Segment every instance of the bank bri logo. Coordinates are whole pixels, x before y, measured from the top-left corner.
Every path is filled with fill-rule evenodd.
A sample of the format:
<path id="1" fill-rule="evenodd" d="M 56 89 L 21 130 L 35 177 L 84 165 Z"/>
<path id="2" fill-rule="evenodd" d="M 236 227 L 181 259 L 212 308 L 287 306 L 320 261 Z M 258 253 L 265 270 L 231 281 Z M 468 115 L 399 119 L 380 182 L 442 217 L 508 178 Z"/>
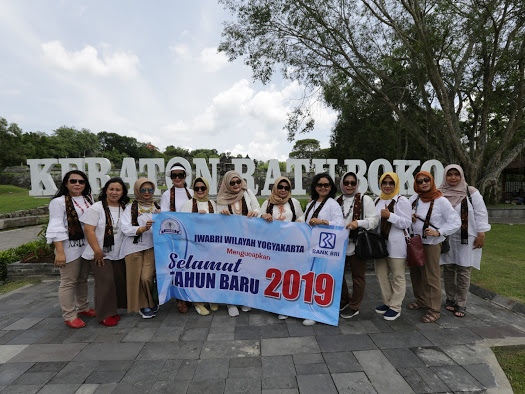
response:
<path id="1" fill-rule="evenodd" d="M 334 249 L 336 244 L 336 234 L 332 233 L 325 232 L 321 232 L 320 235 L 319 242 L 319 246 L 320 248 L 329 249 Z"/>

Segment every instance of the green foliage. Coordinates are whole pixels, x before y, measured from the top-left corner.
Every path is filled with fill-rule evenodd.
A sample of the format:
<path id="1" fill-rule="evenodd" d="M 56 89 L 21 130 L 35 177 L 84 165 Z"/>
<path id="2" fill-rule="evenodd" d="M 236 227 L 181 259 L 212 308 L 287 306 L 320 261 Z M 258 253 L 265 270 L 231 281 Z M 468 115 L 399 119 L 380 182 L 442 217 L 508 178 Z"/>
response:
<path id="1" fill-rule="evenodd" d="M 37 208 L 48 204 L 50 200 L 49 198 L 36 198 L 28 195 L 28 190 L 23 188 L 9 185 L 0 185 L 0 213 L 7 213 L 22 210 Z"/>
<path id="2" fill-rule="evenodd" d="M 32 284 L 40 283 L 41 281 L 38 279 L 33 279 L 31 280 L 19 280 L 9 281 L 1 285 L 0 286 L 0 294 L 5 294 L 10 292 L 27 285 Z"/>
<path id="3" fill-rule="evenodd" d="M 525 360 L 525 345 L 515 345 L 513 346 L 493 347 L 491 348 L 498 362 L 508 379 L 514 393 L 525 393 L 525 374 L 524 370 Z"/>
<path id="4" fill-rule="evenodd" d="M 325 157 L 320 155 L 326 153 L 325 150 L 321 150 L 319 141 L 315 139 L 302 139 L 296 141 L 293 148 L 291 153 L 289 155 L 290 158 L 302 159 L 319 158 Z"/>

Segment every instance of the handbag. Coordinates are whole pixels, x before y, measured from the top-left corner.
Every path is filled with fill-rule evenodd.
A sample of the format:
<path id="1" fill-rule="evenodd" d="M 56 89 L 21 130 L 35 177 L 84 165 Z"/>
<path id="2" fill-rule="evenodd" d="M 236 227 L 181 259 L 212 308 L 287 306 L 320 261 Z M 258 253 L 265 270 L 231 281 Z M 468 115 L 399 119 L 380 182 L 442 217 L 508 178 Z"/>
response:
<path id="1" fill-rule="evenodd" d="M 405 238 L 407 246 L 407 263 L 408 267 L 420 267 L 426 264 L 426 256 L 424 250 L 421 236 L 412 234 L 411 233 L 410 237 L 404 229 Z"/>
<path id="2" fill-rule="evenodd" d="M 374 232 L 363 229 L 359 231 L 356 242 L 355 250 L 355 254 L 361 259 L 382 259 L 389 256 L 387 248 L 386 242 L 382 235 Z"/>

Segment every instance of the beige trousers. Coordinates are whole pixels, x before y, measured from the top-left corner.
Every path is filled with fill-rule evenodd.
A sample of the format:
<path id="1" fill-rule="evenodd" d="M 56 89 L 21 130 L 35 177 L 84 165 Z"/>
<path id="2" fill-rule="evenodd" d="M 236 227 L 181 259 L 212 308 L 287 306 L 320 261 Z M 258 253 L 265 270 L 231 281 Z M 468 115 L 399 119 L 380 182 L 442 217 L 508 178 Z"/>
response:
<path id="1" fill-rule="evenodd" d="M 425 265 L 421 267 L 410 267 L 410 275 L 413 287 L 414 295 L 418 304 L 425 306 L 438 317 L 440 316 L 441 302 L 442 295 L 441 288 L 441 277 L 440 264 L 441 244 L 432 245 L 423 244 L 427 261 Z"/>
<path id="2" fill-rule="evenodd" d="M 125 256 L 127 292 L 127 296 L 128 312 L 138 312 L 140 309 L 154 306 L 152 295 L 153 281 L 155 273 L 155 267 L 154 248 L 133 253 Z"/>
<path id="3" fill-rule="evenodd" d="M 401 305 L 406 293 L 406 280 L 405 275 L 406 263 L 406 259 L 400 258 L 393 258 L 387 257 L 387 258 L 375 260 L 375 272 L 380 286 L 383 302 L 391 309 L 397 312 L 401 312 Z M 392 274 L 391 279 L 388 275 Z"/>
<path id="4" fill-rule="evenodd" d="M 465 306 L 470 285 L 471 271 L 472 267 L 466 267 L 454 264 L 443 265 L 443 275 L 445 291 L 447 299 L 454 301 L 460 306 Z"/>
<path id="5" fill-rule="evenodd" d="M 87 280 L 90 272 L 90 262 L 80 257 L 77 259 L 68 263 L 60 269 L 61 280 L 59 288 L 59 300 L 62 310 L 64 321 L 73 321 L 77 316 L 77 312 L 82 312 L 89 309 Z"/>

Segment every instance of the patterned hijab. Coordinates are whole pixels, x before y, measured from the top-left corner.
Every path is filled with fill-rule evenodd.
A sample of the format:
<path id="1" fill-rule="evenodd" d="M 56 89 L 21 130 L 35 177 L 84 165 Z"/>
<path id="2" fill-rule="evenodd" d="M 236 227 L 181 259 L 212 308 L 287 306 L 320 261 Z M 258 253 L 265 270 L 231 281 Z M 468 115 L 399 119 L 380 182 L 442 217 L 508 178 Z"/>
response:
<path id="1" fill-rule="evenodd" d="M 273 186 L 271 194 L 269 198 L 269 202 L 272 204 L 277 205 L 282 205 L 288 202 L 288 201 L 291 197 L 291 184 L 290 180 L 286 177 L 279 177 L 275 182 Z M 287 183 L 290 188 L 290 192 L 288 194 L 285 198 L 281 198 L 278 193 L 278 185 L 283 181 Z"/>
<path id="2" fill-rule="evenodd" d="M 135 182 L 134 187 L 134 192 L 135 198 L 133 198 L 141 204 L 139 205 L 146 206 L 151 206 L 154 202 L 154 198 L 155 186 L 154 182 L 147 178 L 140 178 Z M 145 183 L 149 183 L 151 184 L 153 188 L 153 192 L 148 199 L 144 198 L 142 194 L 141 195 L 140 190 Z"/>
<path id="3" fill-rule="evenodd" d="M 395 183 L 394 190 L 390 193 L 387 194 L 381 191 L 379 198 L 383 200 L 389 200 L 394 198 L 399 192 L 400 191 L 399 178 L 397 174 L 393 172 L 386 172 L 380 177 L 379 181 L 379 185 L 381 188 L 381 185 L 384 179 L 388 176 L 392 178 L 392 179 Z"/>
<path id="4" fill-rule="evenodd" d="M 209 201 L 209 195 L 208 197 L 209 191 L 209 184 L 207 180 L 203 177 L 197 177 L 193 182 L 192 187 L 193 191 L 195 187 L 195 185 L 197 182 L 201 182 L 205 184 L 206 188 L 205 195 L 203 198 L 199 198 L 195 192 L 195 190 L 194 192 L 194 196 L 193 196 L 196 200 L 200 202 L 204 202 Z"/>
<path id="5" fill-rule="evenodd" d="M 242 199 L 244 192 L 248 189 L 246 181 L 242 178 L 238 172 L 232 170 L 227 172 L 224 176 L 217 197 L 217 204 L 225 206 L 232 204 Z M 238 192 L 234 192 L 230 183 L 235 176 L 241 180 L 241 188 Z"/>
<path id="6" fill-rule="evenodd" d="M 343 196 L 348 197 L 354 197 L 358 192 L 359 194 L 359 182 L 358 178 L 356 174 L 352 172 L 347 172 L 341 177 L 340 182 L 340 189 Z M 357 183 L 356 187 L 353 193 L 349 194 L 345 194 L 344 188 L 344 184 L 343 183 L 346 177 L 350 175 L 353 176 L 355 179 Z"/>
<path id="7" fill-rule="evenodd" d="M 434 178 L 429 172 L 421 171 L 416 174 L 414 181 L 414 191 L 418 194 L 420 199 L 424 202 L 429 202 L 438 198 L 443 195 L 436 187 L 435 183 Z M 422 191 L 416 181 L 420 174 L 430 178 L 431 182 L 430 183 L 430 189 L 425 192 Z"/>
<path id="8" fill-rule="evenodd" d="M 468 185 L 465 180 L 463 169 L 459 165 L 455 164 L 451 164 L 444 168 L 444 177 L 439 189 L 448 200 L 449 200 L 453 207 L 456 207 L 467 195 L 467 187 L 471 195 L 478 190 L 473 187 Z M 447 182 L 446 176 L 449 170 L 455 169 L 459 172 L 461 179 L 459 183 L 455 186 L 450 186 Z"/>

